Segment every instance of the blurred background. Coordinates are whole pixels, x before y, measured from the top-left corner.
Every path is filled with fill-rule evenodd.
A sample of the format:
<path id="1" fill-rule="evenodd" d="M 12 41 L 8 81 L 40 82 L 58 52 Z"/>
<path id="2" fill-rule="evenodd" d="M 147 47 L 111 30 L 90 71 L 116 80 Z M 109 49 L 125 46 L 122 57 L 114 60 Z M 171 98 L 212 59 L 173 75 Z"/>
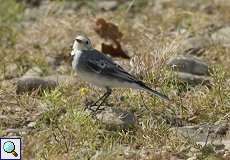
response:
<path id="1" fill-rule="evenodd" d="M 69 0 L 0 0 L 0 136 L 18 136 L 23 138 L 23 159 L 112 159 L 164 159 L 175 160 L 190 159 L 230 160 L 229 122 L 230 104 L 230 0 Z M 111 57 L 129 72 L 145 82 L 151 87 L 168 95 L 172 100 L 172 104 L 167 104 L 147 94 L 132 90 L 116 90 L 107 103 L 108 109 L 92 118 L 84 109 L 87 104 L 95 99 L 104 92 L 80 80 L 71 67 L 71 58 L 70 54 L 74 37 L 79 34 L 87 35 L 91 40 L 94 47 Z M 129 115 L 122 119 L 120 115 Z"/>

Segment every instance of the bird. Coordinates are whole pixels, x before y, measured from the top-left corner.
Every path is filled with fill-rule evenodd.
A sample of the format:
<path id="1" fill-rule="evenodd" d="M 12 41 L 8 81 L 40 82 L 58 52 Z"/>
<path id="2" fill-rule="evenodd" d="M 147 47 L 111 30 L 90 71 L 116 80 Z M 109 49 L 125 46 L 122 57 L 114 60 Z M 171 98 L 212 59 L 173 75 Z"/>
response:
<path id="1" fill-rule="evenodd" d="M 166 101 L 171 100 L 167 96 L 157 91 L 152 89 L 146 85 L 143 81 L 139 80 L 134 76 L 129 73 L 119 65 L 113 61 L 111 57 L 108 56 L 93 48 L 92 44 L 90 40 L 87 36 L 82 35 L 78 35 L 74 40 L 72 48 L 71 55 L 73 58 L 72 63 L 72 67 L 77 73 L 80 79 L 92 84 L 100 88 L 104 88 L 106 91 L 100 98 L 87 107 L 91 108 L 96 105 L 97 107 L 95 111 L 99 110 L 100 107 L 111 94 L 113 88 L 129 88 L 147 91 L 151 94 L 157 96 Z"/>

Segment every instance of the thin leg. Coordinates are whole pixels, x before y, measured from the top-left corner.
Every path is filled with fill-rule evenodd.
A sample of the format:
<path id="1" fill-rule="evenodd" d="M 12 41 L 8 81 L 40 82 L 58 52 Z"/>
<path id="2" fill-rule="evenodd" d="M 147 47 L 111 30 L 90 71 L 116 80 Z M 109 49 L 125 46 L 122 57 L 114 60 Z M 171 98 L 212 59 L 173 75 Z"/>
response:
<path id="1" fill-rule="evenodd" d="M 100 107 L 110 95 L 112 92 L 113 91 L 109 88 L 105 88 L 107 89 L 106 93 L 102 95 L 99 99 L 88 107 L 89 109 L 96 105 L 99 101 L 100 102 L 98 106 L 97 104 L 97 108 L 93 111 L 98 111 Z"/>
<path id="2" fill-rule="evenodd" d="M 99 110 L 100 106 L 105 102 L 107 98 L 111 95 L 112 91 L 110 88 L 107 88 L 107 92 L 106 92 L 104 97 L 103 98 L 102 100 L 101 98 L 101 102 L 97 107 L 95 111 Z"/>

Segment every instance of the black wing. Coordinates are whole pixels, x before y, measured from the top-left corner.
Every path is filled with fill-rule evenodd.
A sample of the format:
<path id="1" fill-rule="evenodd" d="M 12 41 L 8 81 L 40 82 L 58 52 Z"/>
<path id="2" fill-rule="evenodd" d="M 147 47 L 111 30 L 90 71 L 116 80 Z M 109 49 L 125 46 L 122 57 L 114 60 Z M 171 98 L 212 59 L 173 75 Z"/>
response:
<path id="1" fill-rule="evenodd" d="M 140 82 L 133 76 L 127 72 L 120 66 L 114 62 L 109 58 L 99 53 L 97 53 L 101 55 L 91 56 L 87 61 L 87 65 L 90 70 L 98 74 L 100 74 L 103 76 L 105 76 L 118 79 L 119 80 L 127 81 L 132 82 L 136 82 L 134 83 Z"/>

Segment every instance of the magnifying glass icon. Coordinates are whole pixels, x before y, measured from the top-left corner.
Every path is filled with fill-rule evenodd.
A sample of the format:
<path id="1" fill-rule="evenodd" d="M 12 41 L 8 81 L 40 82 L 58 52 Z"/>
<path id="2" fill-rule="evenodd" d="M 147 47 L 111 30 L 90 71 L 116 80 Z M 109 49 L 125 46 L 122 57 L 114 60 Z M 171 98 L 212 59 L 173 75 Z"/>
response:
<path id="1" fill-rule="evenodd" d="M 15 150 L 15 146 L 13 142 L 9 141 L 8 141 L 3 144 L 3 148 L 5 152 L 13 154 L 16 158 L 18 155 Z"/>

